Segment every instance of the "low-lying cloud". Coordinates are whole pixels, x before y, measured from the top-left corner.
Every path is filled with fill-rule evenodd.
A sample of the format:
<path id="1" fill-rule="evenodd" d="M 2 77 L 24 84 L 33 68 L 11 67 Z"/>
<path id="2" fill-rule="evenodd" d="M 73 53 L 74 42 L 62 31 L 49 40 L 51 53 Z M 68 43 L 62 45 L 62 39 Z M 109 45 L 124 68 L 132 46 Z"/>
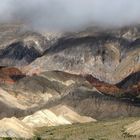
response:
<path id="1" fill-rule="evenodd" d="M 139 24 L 140 22 L 140 0 L 22 0 L 2 0 L 0 3 L 0 22 L 9 22 L 18 21 L 23 22 L 35 28 L 40 29 L 47 29 L 66 30 L 79 29 L 83 27 L 94 26 L 101 26 L 116 27 L 129 25 L 134 24 Z"/>

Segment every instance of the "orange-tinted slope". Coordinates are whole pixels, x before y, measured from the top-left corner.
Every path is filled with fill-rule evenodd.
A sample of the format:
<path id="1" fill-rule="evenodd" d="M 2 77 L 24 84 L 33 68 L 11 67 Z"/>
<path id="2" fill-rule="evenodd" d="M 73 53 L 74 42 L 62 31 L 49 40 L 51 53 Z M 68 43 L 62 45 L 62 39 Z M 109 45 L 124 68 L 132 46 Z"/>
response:
<path id="1" fill-rule="evenodd" d="M 0 83 L 14 84 L 12 83 L 14 83 L 21 78 L 23 78 L 25 76 L 19 69 L 11 67 L 4 67 L 6 68 L 2 67 L 4 68 L 0 68 Z"/>
<path id="2" fill-rule="evenodd" d="M 86 75 L 85 77 L 88 82 L 93 86 L 97 88 L 100 92 L 107 94 L 113 95 L 126 94 L 134 96 L 136 96 L 140 95 L 140 72 L 136 73 L 135 73 L 127 77 L 122 81 L 119 83 L 115 85 L 112 85 L 99 80 L 95 78 L 91 75 Z"/>
<path id="3" fill-rule="evenodd" d="M 95 78 L 91 75 L 86 75 L 85 77 L 87 81 L 91 84 L 93 84 L 91 85 L 97 88 L 95 89 L 97 89 L 101 92 L 105 94 L 115 95 L 120 93 L 124 92 L 124 90 L 120 88 L 119 89 L 116 85 L 112 85 L 99 80 Z"/>

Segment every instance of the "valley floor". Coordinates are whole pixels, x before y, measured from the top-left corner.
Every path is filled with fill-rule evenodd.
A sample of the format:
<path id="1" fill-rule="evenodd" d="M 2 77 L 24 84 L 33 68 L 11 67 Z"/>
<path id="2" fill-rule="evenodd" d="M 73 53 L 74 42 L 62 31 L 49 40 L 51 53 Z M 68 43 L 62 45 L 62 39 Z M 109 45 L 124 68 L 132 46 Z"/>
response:
<path id="1" fill-rule="evenodd" d="M 110 120 L 103 121 L 99 121 L 94 123 L 78 124 L 62 126 L 55 127 L 39 128 L 38 131 L 36 138 L 38 138 L 48 140 L 140 140 L 140 137 L 130 136 L 127 135 L 123 133 L 124 129 L 124 125 L 125 126 L 138 120 L 139 120 L 139 118 L 135 118 L 134 117 L 130 118 L 122 118 Z"/>

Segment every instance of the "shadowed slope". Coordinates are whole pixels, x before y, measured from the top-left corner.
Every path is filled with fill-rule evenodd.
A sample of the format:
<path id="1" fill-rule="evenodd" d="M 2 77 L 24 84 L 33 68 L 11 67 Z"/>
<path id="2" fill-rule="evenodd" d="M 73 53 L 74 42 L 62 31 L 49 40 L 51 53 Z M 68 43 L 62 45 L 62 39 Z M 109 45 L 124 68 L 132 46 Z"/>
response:
<path id="1" fill-rule="evenodd" d="M 31 74 L 32 69 L 37 70 L 40 72 L 48 70 L 46 71 L 52 71 L 56 70 L 70 73 L 79 75 L 82 74 L 90 74 L 94 77 L 103 81 L 107 83 L 114 84 L 118 83 L 131 74 L 139 71 L 140 69 L 140 63 L 139 58 L 140 54 L 139 41 L 138 42 L 139 36 L 136 35 L 132 40 L 131 40 L 123 36 L 124 35 L 129 31 L 125 30 L 127 31 L 123 33 L 124 34 L 119 36 L 119 33 L 117 34 L 108 31 L 107 33 L 103 32 L 97 33 L 99 34 L 94 34 L 94 30 L 92 35 L 87 33 L 87 35 L 85 32 L 85 36 L 80 33 L 75 34 L 71 35 L 67 34 L 66 36 L 59 39 L 58 40 L 50 49 L 46 50 L 46 51 L 42 57 L 35 60 L 31 65 L 27 66 L 24 70 L 29 72 Z M 121 29 L 117 31 L 119 32 L 120 31 L 121 33 Z"/>

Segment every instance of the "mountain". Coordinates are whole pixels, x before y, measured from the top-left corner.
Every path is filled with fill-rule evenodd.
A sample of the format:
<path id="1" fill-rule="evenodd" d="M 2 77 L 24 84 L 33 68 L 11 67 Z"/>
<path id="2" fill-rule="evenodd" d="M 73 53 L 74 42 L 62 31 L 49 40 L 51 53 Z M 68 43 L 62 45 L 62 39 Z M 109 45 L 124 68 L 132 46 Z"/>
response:
<path id="1" fill-rule="evenodd" d="M 0 105 L 0 122 L 3 126 L 0 126 L 0 137 L 5 137 L 30 138 L 34 137 L 39 128 L 59 125 L 74 124 L 72 123 L 98 122 L 125 117 L 126 119 L 130 117 L 140 117 L 140 34 L 140 26 L 134 26 L 111 29 L 107 29 L 92 27 L 75 32 L 42 32 L 27 28 L 24 24 L 14 23 L 9 24 L 0 24 Z"/>
<path id="2" fill-rule="evenodd" d="M 38 57 L 41 56 L 46 49 L 48 46 L 49 48 L 49 43 L 47 43 L 47 39 L 39 33 L 33 31 L 27 30 L 25 26 L 21 24 L 13 23 L 15 24 L 4 24 L 0 25 L 0 34 L 1 32 L 0 39 L 0 65 L 3 66 L 18 66 L 27 65 Z"/>
<path id="3" fill-rule="evenodd" d="M 72 35 L 66 34 L 65 37 L 60 38 L 53 46 L 46 50 L 43 56 L 37 59 L 27 67 L 27 70 L 31 69 L 35 69 L 35 67 L 41 71 L 48 71 L 56 70 L 70 73 L 75 74 L 90 74 L 94 77 L 100 80 L 108 83 L 115 84 L 121 81 L 125 78 L 131 74 L 139 71 L 140 67 L 140 63 L 139 54 L 140 50 L 139 45 L 139 34 L 137 33 L 139 28 L 131 28 L 123 32 L 122 29 L 118 29 L 119 34 L 115 33 L 112 33 L 112 31 L 107 31 L 109 32 L 104 31 L 97 33 L 93 31 L 91 35 L 91 32 L 81 33 L 77 33 L 76 35 Z M 131 41 L 127 36 L 128 33 L 131 37 Z M 39 68 L 38 67 L 39 64 Z"/>

